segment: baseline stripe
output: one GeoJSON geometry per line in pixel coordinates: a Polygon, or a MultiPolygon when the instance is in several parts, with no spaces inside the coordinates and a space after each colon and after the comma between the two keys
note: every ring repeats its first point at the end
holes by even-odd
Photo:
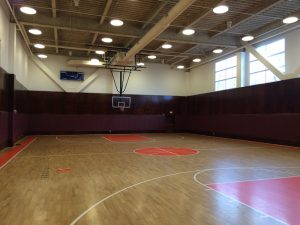
{"type": "Polygon", "coordinates": [[[30,137],[32,136],[28,137],[19,145],[12,148],[12,149],[0,156],[0,169],[2,169],[4,167],[14,158],[20,153],[27,147],[37,139],[36,137],[30,137]]]}

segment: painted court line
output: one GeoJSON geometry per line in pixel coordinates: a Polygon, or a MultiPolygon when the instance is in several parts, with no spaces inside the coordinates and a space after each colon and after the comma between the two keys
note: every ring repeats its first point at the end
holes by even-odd
{"type": "Polygon", "coordinates": [[[125,144],[139,143],[143,143],[148,142],[146,143],[152,142],[156,142],[157,140],[153,138],[149,138],[149,140],[139,141],[113,141],[109,139],[104,136],[101,136],[102,138],[112,143],[125,144]]]}
{"type": "Polygon", "coordinates": [[[12,148],[12,149],[0,156],[0,169],[4,168],[7,164],[11,161],[19,154],[34,142],[37,138],[35,137],[27,137],[21,144],[12,148]]]}
{"type": "Polygon", "coordinates": [[[299,178],[300,176],[300,175],[297,175],[293,176],[286,176],[282,177],[270,178],[254,179],[250,180],[239,180],[227,182],[220,182],[214,183],[204,184],[207,185],[211,185],[226,184],[231,184],[238,183],[249,182],[262,181],[277,180],[284,179],[295,178],[299,178]]]}
{"type": "Polygon", "coordinates": [[[56,137],[57,142],[58,141],[70,143],[82,143],[97,144],[95,143],[100,144],[98,143],[106,144],[104,142],[98,141],[99,142],[95,141],[90,141],[92,142],[86,141],[87,142],[83,141],[78,141],[66,140],[62,139],[57,136],[56,137]]]}
{"type": "Polygon", "coordinates": [[[157,141],[154,139],[143,135],[137,134],[108,134],[106,135],[102,135],[101,137],[110,142],[117,143],[137,143],[150,142],[157,141]],[[121,139],[123,138],[121,137],[125,138],[125,139],[121,139]],[[127,139],[126,141],[126,137],[127,139]]]}
{"type": "Polygon", "coordinates": [[[157,148],[164,152],[168,153],[175,156],[179,156],[179,155],[170,151],[168,151],[164,149],[161,147],[157,148]]]}
{"type": "MultiPolygon", "coordinates": [[[[131,185],[113,193],[98,201],[87,209],[71,222],[70,225],[74,225],[93,209],[105,201],[125,191],[133,188],[140,185],[157,180],[165,178],[183,174],[195,173],[194,176],[194,181],[196,182],[207,189],[211,189],[210,190],[220,194],[230,199],[234,200],[236,200],[232,198],[224,195],[206,185],[195,179],[199,174],[211,171],[220,170],[238,170],[236,169],[243,170],[266,170],[279,169],[296,168],[300,168],[300,167],[267,167],[263,168],[259,167],[228,167],[224,168],[213,168],[200,170],[196,170],[181,172],[169,174],[142,181],[138,183],[131,185]]],[[[288,224],[280,220],[249,206],[241,202],[239,202],[239,203],[249,207],[250,208],[264,216],[266,216],[271,218],[285,225],[289,225],[288,224]]]]}
{"type": "Polygon", "coordinates": [[[63,155],[63,154],[58,155],[60,154],[54,155],[47,155],[33,156],[35,155],[31,156],[20,156],[23,158],[33,158],[37,157],[35,158],[42,157],[57,157],[74,156],[82,156],[99,155],[112,155],[117,154],[115,155],[120,154],[133,154],[133,152],[117,152],[111,153],[105,152],[103,153],[93,153],[87,154],[89,153],[81,154],[67,154],[63,155]]]}

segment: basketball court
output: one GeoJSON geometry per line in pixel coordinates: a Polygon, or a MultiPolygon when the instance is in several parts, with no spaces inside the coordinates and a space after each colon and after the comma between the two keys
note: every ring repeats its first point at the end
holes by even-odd
{"type": "Polygon", "coordinates": [[[0,0],[0,225],[300,225],[300,19],[300,0],[69,0],[0,0]]]}
{"type": "Polygon", "coordinates": [[[300,185],[299,148],[246,141],[180,133],[174,134],[85,135],[37,136],[24,138],[14,149],[3,152],[0,157],[1,167],[0,175],[1,183],[0,200],[2,198],[1,223],[6,224],[138,224],[200,224],[238,224],[257,224],[264,225],[299,224],[300,185]]]}

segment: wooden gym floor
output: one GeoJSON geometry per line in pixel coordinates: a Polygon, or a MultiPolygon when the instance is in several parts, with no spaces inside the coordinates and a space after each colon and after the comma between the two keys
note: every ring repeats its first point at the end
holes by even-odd
{"type": "Polygon", "coordinates": [[[137,134],[124,140],[109,136],[97,135],[39,136],[34,139],[24,139],[18,147],[0,152],[0,225],[146,225],[265,225],[300,224],[300,148],[237,140],[204,136],[193,134],[137,134]],[[192,152],[185,149],[190,148],[192,152]]]}

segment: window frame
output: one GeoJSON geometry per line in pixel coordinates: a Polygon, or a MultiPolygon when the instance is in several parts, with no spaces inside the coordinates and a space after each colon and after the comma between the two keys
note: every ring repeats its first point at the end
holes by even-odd
{"type": "Polygon", "coordinates": [[[237,55],[233,55],[231,56],[216,62],[214,66],[214,79],[215,91],[220,91],[227,90],[235,88],[237,88],[237,83],[238,63],[238,59],[237,55]],[[235,65],[231,66],[231,65],[227,67],[225,66],[223,69],[217,70],[217,64],[226,61],[230,61],[228,60],[232,58],[235,58],[235,65]],[[235,69],[235,76],[232,76],[228,78],[226,72],[231,70],[234,69],[235,69]],[[230,87],[228,88],[226,87],[227,81],[231,81],[229,80],[235,80],[234,85],[234,87],[230,87]],[[225,72],[224,79],[217,80],[217,73],[221,73],[219,72],[225,72]],[[225,87],[224,89],[217,89],[217,84],[219,83],[224,83],[225,87]]]}
{"type": "MultiPolygon", "coordinates": [[[[251,52],[249,55],[249,59],[248,63],[249,67],[249,86],[257,85],[267,83],[278,81],[280,81],[280,80],[277,76],[272,73],[275,79],[272,81],[268,81],[268,79],[267,77],[269,72],[272,72],[267,67],[260,62],[256,57],[252,55],[254,58],[255,59],[251,59],[251,52]],[[251,76],[252,76],[259,73],[264,73],[264,82],[262,83],[251,83],[251,76]],[[263,70],[259,70],[251,73],[251,64],[257,62],[258,62],[264,66],[264,68],[263,70]]],[[[281,38],[276,40],[275,40],[256,46],[255,49],[256,50],[259,48],[264,47],[265,49],[265,54],[263,54],[259,53],[271,63],[270,58],[275,57],[273,56],[283,55],[284,59],[284,65],[279,67],[276,67],[279,71],[284,72],[286,71],[286,40],[285,38],[281,38]],[[282,41],[284,42],[283,51],[277,52],[274,54],[272,54],[268,55],[267,50],[268,45],[269,45],[282,41]]]]}

